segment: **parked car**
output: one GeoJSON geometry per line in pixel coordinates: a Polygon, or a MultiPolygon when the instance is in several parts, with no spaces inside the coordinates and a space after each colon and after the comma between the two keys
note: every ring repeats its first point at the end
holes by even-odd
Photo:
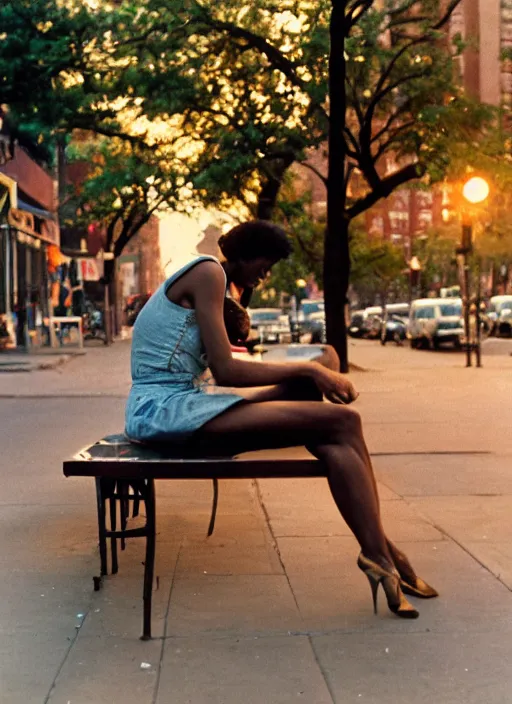
{"type": "Polygon", "coordinates": [[[450,343],[459,348],[465,334],[462,316],[462,299],[446,298],[444,299],[419,299],[412,302],[411,307],[408,328],[408,335],[412,348],[427,346],[437,349],[442,343],[450,343]]]}
{"type": "MultiPolygon", "coordinates": [[[[372,306],[367,308],[363,311],[362,336],[371,339],[383,339],[383,327],[384,323],[382,306],[372,306]]],[[[407,303],[392,303],[385,306],[387,320],[392,316],[399,317],[404,320],[408,320],[410,305],[407,303]]],[[[387,339],[394,339],[392,335],[387,339]]]]}
{"type": "Polygon", "coordinates": [[[348,329],[348,334],[352,337],[358,338],[363,337],[364,332],[364,328],[363,326],[365,318],[364,315],[364,310],[355,310],[351,315],[350,323],[348,329]]]}
{"type": "Polygon", "coordinates": [[[382,345],[385,345],[387,341],[392,341],[398,345],[402,345],[407,336],[407,320],[393,313],[387,315],[386,323],[381,326],[380,340],[382,345]]]}
{"type": "Polygon", "coordinates": [[[370,306],[363,310],[362,337],[369,339],[376,339],[379,337],[382,320],[382,306],[370,306]]]}
{"type": "Polygon", "coordinates": [[[325,332],[325,311],[323,299],[304,299],[300,302],[297,314],[297,326],[296,333],[297,341],[306,339],[313,343],[318,343],[325,342],[326,337],[325,332]]]}
{"type": "Polygon", "coordinates": [[[492,325],[492,334],[505,337],[512,337],[512,295],[500,295],[491,297],[487,315],[492,325]]]}
{"type": "Polygon", "coordinates": [[[326,344],[326,321],[324,312],[317,312],[310,314],[306,323],[307,332],[312,336],[310,342],[313,344],[326,344]]]}
{"type": "MultiPolygon", "coordinates": [[[[262,308],[258,309],[248,309],[249,316],[251,320],[251,330],[257,333],[260,343],[280,343],[289,342],[291,338],[291,331],[289,318],[278,308],[262,308]]],[[[250,339],[254,336],[250,334],[250,339]]]]}
{"type": "Polygon", "coordinates": [[[299,305],[297,318],[300,325],[306,322],[310,315],[325,312],[324,299],[303,299],[299,305]]]}

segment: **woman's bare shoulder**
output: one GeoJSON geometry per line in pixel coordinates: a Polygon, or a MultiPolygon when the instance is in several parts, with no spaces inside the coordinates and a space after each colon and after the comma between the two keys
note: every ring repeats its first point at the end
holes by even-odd
{"type": "Polygon", "coordinates": [[[225,274],[220,262],[212,260],[206,260],[201,262],[200,262],[190,270],[188,280],[198,285],[207,285],[217,287],[220,283],[224,289],[226,280],[225,274]]]}

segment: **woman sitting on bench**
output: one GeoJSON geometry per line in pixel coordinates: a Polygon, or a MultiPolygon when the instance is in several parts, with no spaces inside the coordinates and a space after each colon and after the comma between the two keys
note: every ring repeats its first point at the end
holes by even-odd
{"type": "Polygon", "coordinates": [[[126,409],[126,435],[139,442],[177,443],[198,446],[206,453],[238,454],[244,451],[303,445],[327,467],[329,485],[336,505],[362,548],[357,563],[369,580],[375,602],[379,583],[383,586],[390,610],[402,618],[415,618],[419,615],[403,594],[426,598],[437,596],[437,592],[416,575],[406,556],[387,539],[382,526],[377,488],[358,413],[348,406],[358,395],[349,379],[339,373],[339,363],[333,349],[325,349],[325,366],[316,362],[260,363],[233,358],[223,315],[226,294],[247,306],[252,291],[267,275],[274,264],[290,255],[290,245],[284,230],[269,222],[255,221],[236,226],[218,241],[225,260],[222,264],[215,257],[203,256],[192,261],[167,280],[153,295],[139,314],[133,330],[131,369],[133,383],[126,409]],[[202,383],[201,378],[208,366],[218,385],[213,391],[202,383]]]}

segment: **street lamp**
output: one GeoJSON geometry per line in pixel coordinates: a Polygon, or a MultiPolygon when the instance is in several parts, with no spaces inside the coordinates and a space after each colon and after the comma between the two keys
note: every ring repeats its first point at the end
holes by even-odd
{"type": "Polygon", "coordinates": [[[408,263],[409,267],[409,303],[411,303],[415,292],[418,293],[420,286],[420,279],[422,267],[420,262],[417,256],[412,256],[408,263]]]}
{"type": "Polygon", "coordinates": [[[464,183],[462,191],[464,197],[470,204],[479,204],[486,200],[490,192],[490,187],[487,181],[481,177],[473,177],[464,183]]]}
{"type": "MultiPolygon", "coordinates": [[[[475,340],[473,346],[470,338],[470,309],[469,256],[472,251],[472,218],[469,209],[464,209],[462,220],[462,236],[461,245],[457,252],[463,257],[463,304],[465,335],[466,367],[471,367],[471,351],[474,346],[476,357],[476,366],[481,368],[480,321],[480,267],[478,267],[478,278],[475,311],[475,340]]],[[[467,203],[471,205],[478,205],[482,203],[488,198],[490,191],[490,186],[484,178],[477,176],[473,176],[466,181],[462,188],[462,194],[467,203]]]]}

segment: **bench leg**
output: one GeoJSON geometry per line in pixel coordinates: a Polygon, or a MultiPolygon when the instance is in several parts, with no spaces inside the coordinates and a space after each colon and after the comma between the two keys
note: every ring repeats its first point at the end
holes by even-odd
{"type": "Polygon", "coordinates": [[[96,487],[97,503],[98,521],[99,541],[100,563],[100,577],[107,575],[107,557],[106,528],[106,520],[105,499],[103,489],[103,484],[101,478],[96,478],[96,487]]]}
{"type": "Polygon", "coordinates": [[[139,513],[140,500],[140,496],[139,485],[134,482],[133,487],[133,493],[134,491],[133,499],[132,516],[133,518],[138,517],[139,513]]]}
{"type": "MultiPolygon", "coordinates": [[[[118,490],[120,510],[120,517],[121,531],[125,532],[127,525],[127,520],[129,513],[129,486],[128,482],[122,480],[118,480],[118,490]]],[[[125,537],[122,536],[120,540],[121,550],[124,551],[126,547],[126,542],[125,537]]]]}
{"type": "MultiPolygon", "coordinates": [[[[109,500],[110,516],[110,531],[116,531],[117,521],[116,513],[117,514],[116,500],[114,496],[116,492],[116,487],[114,483],[109,500]]],[[[111,536],[111,570],[112,574],[117,574],[118,570],[117,541],[116,536],[111,536]]]]}
{"type": "Polygon", "coordinates": [[[152,595],[154,572],[156,534],[155,484],[153,479],[149,479],[146,486],[146,490],[144,498],[146,510],[146,548],[144,578],[143,597],[143,633],[141,637],[142,641],[151,639],[151,623],[152,595]]]}

